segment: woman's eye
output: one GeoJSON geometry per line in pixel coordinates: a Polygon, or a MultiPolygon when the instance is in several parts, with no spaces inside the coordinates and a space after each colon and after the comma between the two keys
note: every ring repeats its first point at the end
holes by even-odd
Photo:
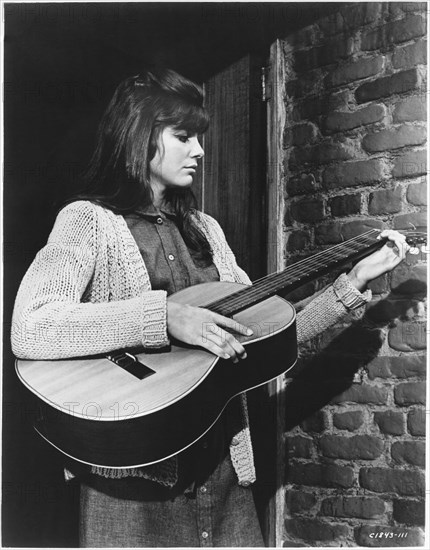
{"type": "Polygon", "coordinates": [[[181,142],[185,143],[187,142],[189,138],[188,139],[188,135],[178,135],[177,137],[181,142]]]}

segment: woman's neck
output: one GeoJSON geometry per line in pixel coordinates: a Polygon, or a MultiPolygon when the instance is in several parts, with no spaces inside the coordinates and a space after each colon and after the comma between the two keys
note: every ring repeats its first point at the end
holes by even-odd
{"type": "Polygon", "coordinates": [[[165,190],[161,188],[156,184],[151,184],[152,191],[153,195],[153,206],[159,209],[165,204],[165,190]]]}

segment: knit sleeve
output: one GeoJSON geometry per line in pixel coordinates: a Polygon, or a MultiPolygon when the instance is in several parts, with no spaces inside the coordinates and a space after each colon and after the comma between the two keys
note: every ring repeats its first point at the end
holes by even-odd
{"type": "Polygon", "coordinates": [[[162,291],[149,291],[130,299],[99,303],[83,302],[82,298],[95,273],[97,258],[97,218],[93,205],[87,201],[77,201],[61,209],[47,243],[39,252],[22,280],[16,299],[12,319],[11,343],[14,354],[22,359],[57,359],[103,353],[124,347],[158,347],[167,344],[166,315],[166,293],[162,291]]]}
{"type": "Polygon", "coordinates": [[[367,290],[363,293],[359,292],[352,284],[347,276],[341,275],[335,282],[308,302],[306,306],[300,311],[297,314],[296,322],[298,343],[300,344],[316,336],[343,318],[348,312],[361,306],[370,301],[372,295],[370,290],[367,290]]]}

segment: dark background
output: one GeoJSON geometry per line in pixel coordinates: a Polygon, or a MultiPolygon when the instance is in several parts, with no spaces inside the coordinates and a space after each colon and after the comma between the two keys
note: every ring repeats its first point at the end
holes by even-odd
{"type": "Polygon", "coordinates": [[[199,3],[29,4],[9,3],[4,5],[5,29],[5,55],[4,244],[4,306],[3,433],[3,546],[76,546],[78,492],[74,482],[64,485],[61,457],[34,434],[30,421],[36,405],[16,379],[9,338],[10,322],[14,299],[21,279],[36,253],[44,244],[54,221],[58,204],[73,191],[76,179],[85,167],[91,154],[98,122],[116,86],[123,78],[137,73],[146,65],[159,64],[172,68],[200,83],[250,52],[266,57],[273,41],[337,9],[340,4],[302,3],[213,4],[199,3]]]}

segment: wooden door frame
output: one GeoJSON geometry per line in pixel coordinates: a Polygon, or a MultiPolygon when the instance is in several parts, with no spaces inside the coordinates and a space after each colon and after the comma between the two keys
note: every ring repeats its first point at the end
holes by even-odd
{"type": "MultiPolygon", "coordinates": [[[[284,247],[285,241],[283,229],[284,203],[282,180],[283,172],[283,166],[282,143],[286,117],[285,98],[285,74],[283,48],[283,41],[278,39],[270,47],[269,68],[266,80],[267,94],[267,237],[267,273],[275,272],[284,268],[284,247]]],[[[269,530],[270,544],[276,547],[282,547],[285,503],[284,476],[285,460],[285,390],[286,384],[285,377],[279,377],[274,381],[269,383],[268,390],[269,397],[276,400],[276,432],[277,436],[276,447],[276,492],[269,503],[269,530]]]]}

